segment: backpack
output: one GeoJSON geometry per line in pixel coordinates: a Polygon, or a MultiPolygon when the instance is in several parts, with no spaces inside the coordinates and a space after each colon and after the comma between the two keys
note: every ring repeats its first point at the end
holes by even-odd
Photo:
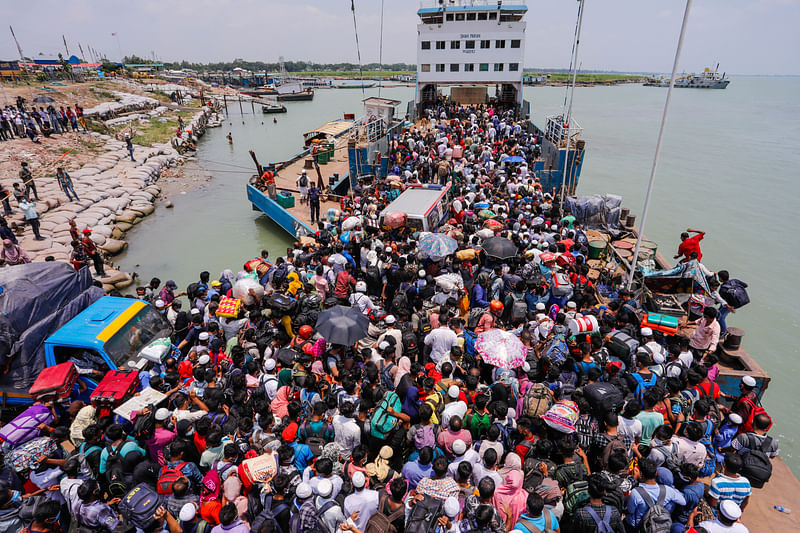
{"type": "Polygon", "coordinates": [[[391,301],[391,305],[390,309],[394,312],[401,315],[407,315],[410,307],[407,295],[404,291],[398,290],[391,301]]]}
{"type": "Polygon", "coordinates": [[[595,414],[601,417],[610,412],[619,412],[624,402],[623,394],[620,391],[614,384],[606,382],[598,382],[589,384],[584,387],[584,396],[591,406],[595,414]]]}
{"type": "Polygon", "coordinates": [[[574,462],[564,463],[556,466],[553,475],[554,479],[558,482],[560,487],[565,488],[577,481],[583,481],[585,477],[585,469],[583,463],[574,462]]]}
{"type": "Polygon", "coordinates": [[[379,364],[379,368],[381,384],[386,390],[394,390],[394,379],[390,373],[391,369],[396,365],[393,363],[386,364],[384,360],[382,359],[379,364]]]}
{"type": "Polygon", "coordinates": [[[512,321],[516,321],[525,320],[527,317],[528,307],[524,297],[518,297],[512,293],[511,295],[512,299],[511,313],[511,317],[512,321]]]}
{"type": "Polygon", "coordinates": [[[154,405],[150,404],[148,407],[149,412],[145,415],[138,414],[134,423],[133,434],[134,437],[141,442],[143,442],[152,438],[155,430],[155,414],[156,410],[154,405]]]}
{"type": "Polygon", "coordinates": [[[303,174],[304,175],[301,175],[298,181],[299,186],[302,187],[307,187],[308,185],[308,180],[307,175],[303,174]]]}
{"type": "MultiPolygon", "coordinates": [[[[276,517],[289,507],[284,502],[272,509],[272,495],[268,495],[263,504],[263,509],[259,512],[257,516],[251,518],[251,529],[254,531],[259,531],[264,522],[269,522],[273,523],[276,529],[276,533],[289,533],[287,532],[283,532],[276,517]]],[[[250,509],[250,502],[248,498],[248,512],[250,509]]],[[[251,491],[251,494],[259,494],[255,491],[251,491]]]]}
{"type": "Polygon", "coordinates": [[[301,507],[309,506],[314,509],[314,519],[316,523],[309,528],[301,530],[300,525],[300,520],[301,512],[296,512],[292,514],[290,521],[290,533],[303,533],[306,531],[313,530],[331,533],[321,520],[321,516],[337,503],[333,501],[326,502],[320,509],[317,509],[312,498],[304,503],[301,507]]]}
{"type": "Polygon", "coordinates": [[[414,333],[413,329],[409,323],[405,322],[400,325],[400,329],[402,334],[402,339],[404,353],[413,355],[417,353],[419,344],[419,339],[416,333],[414,333]]]}
{"type": "Polygon", "coordinates": [[[175,481],[183,476],[182,468],[188,464],[186,462],[182,462],[174,467],[170,467],[165,464],[161,469],[159,477],[156,486],[158,494],[167,495],[172,494],[172,486],[175,481]]]}
{"type": "Polygon", "coordinates": [[[108,454],[106,462],[106,472],[105,472],[108,489],[109,494],[114,497],[121,497],[125,495],[127,490],[122,462],[122,458],[120,452],[125,443],[124,442],[114,449],[110,443],[106,447],[108,454]]]}
{"type": "Polygon", "coordinates": [[[553,397],[551,392],[547,386],[543,383],[534,383],[526,392],[523,398],[522,409],[522,414],[533,417],[543,415],[552,407],[553,401],[553,397]]]}
{"type": "Polygon", "coordinates": [[[491,418],[488,412],[482,414],[476,413],[472,413],[466,417],[465,425],[470,432],[474,442],[485,438],[489,428],[491,427],[491,418]]]}
{"type": "Polygon", "coordinates": [[[544,530],[540,529],[533,524],[529,519],[520,517],[519,522],[524,525],[526,529],[532,533],[552,533],[551,513],[546,507],[543,511],[544,521],[544,530]]]}
{"type": "Polygon", "coordinates": [[[729,305],[735,309],[742,307],[750,302],[749,296],[746,290],[747,284],[737,279],[732,279],[722,284],[719,290],[719,294],[729,305]]]}
{"type": "Polygon", "coordinates": [[[481,318],[489,309],[477,307],[470,309],[466,324],[468,329],[474,330],[477,326],[481,318]]]}
{"type": "Polygon", "coordinates": [[[464,354],[473,357],[479,355],[475,346],[477,338],[477,335],[472,331],[463,328],[462,333],[464,341],[464,354]]]}
{"type": "Polygon", "coordinates": [[[200,282],[193,282],[188,285],[186,291],[186,296],[190,301],[194,300],[197,296],[200,286],[200,282]]]}
{"type": "Polygon", "coordinates": [[[428,403],[433,409],[433,415],[431,418],[431,422],[435,424],[440,423],[444,409],[445,405],[444,397],[442,392],[436,391],[431,394],[426,398],[425,403],[428,403]]]}
{"type": "MultiPolygon", "coordinates": [[[[755,417],[762,414],[769,416],[763,407],[758,403],[756,403],[746,397],[742,399],[750,406],[750,411],[747,418],[740,427],[740,433],[746,433],[753,432],[753,422],[755,417]]],[[[770,418],[770,425],[765,429],[769,430],[771,427],[771,416],[770,418]]]]}
{"type": "Polygon", "coordinates": [[[582,479],[582,480],[571,482],[566,488],[564,495],[564,508],[566,513],[573,515],[579,509],[589,504],[590,500],[590,496],[588,490],[588,481],[582,479]]]}
{"type": "Polygon", "coordinates": [[[659,492],[657,500],[654,502],[650,495],[643,487],[640,486],[635,489],[646,503],[647,508],[640,521],[638,529],[643,533],[669,533],[671,529],[672,523],[670,513],[665,509],[664,504],[666,497],[666,486],[659,486],[659,492]]]}
{"type": "Polygon", "coordinates": [[[143,482],[135,487],[122,498],[118,505],[118,509],[123,518],[128,522],[141,529],[146,531],[152,527],[155,522],[154,514],[156,510],[164,505],[163,498],[156,493],[151,487],[143,482]]]}
{"type": "Polygon", "coordinates": [[[221,479],[219,473],[215,467],[213,467],[204,475],[202,483],[203,489],[200,498],[200,503],[202,504],[208,501],[218,500],[220,498],[222,485],[221,479]],[[209,493],[207,487],[213,486],[214,490],[209,493]]]}
{"type": "Polygon", "coordinates": [[[394,411],[401,411],[401,403],[397,394],[391,391],[387,391],[384,396],[381,402],[375,410],[370,421],[370,429],[372,436],[380,439],[384,439],[394,430],[398,423],[399,419],[391,415],[387,412],[387,408],[391,406],[394,411]]]}
{"type": "Polygon", "coordinates": [[[432,448],[436,448],[436,434],[433,423],[424,426],[418,425],[414,426],[413,440],[416,450],[420,451],[423,447],[428,446],[432,448]]]}
{"type": "Polygon", "coordinates": [[[674,368],[679,368],[679,374],[678,378],[680,379],[682,383],[686,383],[688,373],[688,369],[684,366],[682,362],[678,361],[672,361],[667,363],[664,367],[664,377],[666,378],[670,376],[670,370],[674,368]]]}
{"type": "Polygon", "coordinates": [[[637,383],[637,385],[634,391],[634,396],[638,399],[641,406],[644,407],[643,399],[643,395],[645,391],[655,386],[658,380],[658,376],[654,373],[652,373],[649,381],[645,382],[643,377],[638,373],[632,373],[631,375],[637,383]]]}
{"type": "Polygon", "coordinates": [[[95,452],[95,451],[102,450],[99,446],[92,446],[87,449],[86,447],[87,443],[83,442],[80,446],[75,457],[78,459],[80,466],[78,477],[81,479],[89,479],[94,478],[94,474],[87,460],[88,456],[95,452]]]}
{"type": "MultiPolygon", "coordinates": [[[[770,479],[772,472],[772,464],[767,452],[769,451],[772,441],[772,437],[766,436],[763,440],[760,447],[756,448],[749,447],[749,451],[743,456],[743,462],[742,475],[748,479],[752,487],[762,488],[766,482],[770,479]]],[[[754,437],[748,434],[748,445],[752,445],[754,437]]]]}
{"type": "Polygon", "coordinates": [[[288,267],[286,263],[282,263],[276,267],[273,273],[271,284],[276,289],[280,288],[284,283],[288,274],[288,267]]]}
{"type": "Polygon", "coordinates": [[[332,431],[329,423],[325,422],[321,433],[313,433],[311,430],[310,422],[308,419],[300,428],[301,435],[304,439],[306,445],[308,445],[315,457],[320,456],[324,447],[327,443],[325,437],[324,437],[326,433],[331,433],[332,431]]]}
{"type": "Polygon", "coordinates": [[[566,297],[570,295],[573,289],[568,276],[566,273],[558,272],[553,274],[553,284],[551,290],[552,296],[556,298],[566,297]]]}
{"type": "Polygon", "coordinates": [[[601,459],[603,468],[607,467],[609,459],[617,450],[623,450],[626,456],[628,455],[628,449],[625,445],[623,435],[618,433],[619,434],[613,436],[603,450],[601,459]]]}
{"type": "Polygon", "coordinates": [[[439,526],[437,519],[443,514],[443,501],[428,495],[424,495],[423,499],[415,504],[412,508],[406,522],[405,533],[431,533],[437,530],[439,526]]]}
{"type": "Polygon", "coordinates": [[[604,505],[604,514],[602,520],[595,510],[590,505],[585,508],[595,522],[597,526],[595,533],[613,533],[613,531],[610,522],[612,509],[610,505],[604,505]]]}
{"type": "Polygon", "coordinates": [[[387,495],[384,491],[380,498],[377,512],[372,515],[368,521],[363,533],[396,533],[396,528],[391,524],[405,513],[405,506],[401,506],[397,509],[389,514],[385,514],[387,495]]]}
{"type": "Polygon", "coordinates": [[[684,461],[683,458],[679,452],[677,443],[673,442],[671,446],[661,445],[653,448],[653,450],[658,450],[664,457],[663,466],[674,473],[679,471],[681,465],[684,461]]]}
{"type": "Polygon", "coordinates": [[[551,366],[556,366],[566,361],[569,354],[569,350],[564,338],[560,336],[556,336],[546,345],[542,352],[542,356],[549,362],[551,366]]]}

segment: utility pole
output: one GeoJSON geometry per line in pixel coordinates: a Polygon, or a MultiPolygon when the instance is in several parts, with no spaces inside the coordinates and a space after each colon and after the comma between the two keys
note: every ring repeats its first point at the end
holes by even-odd
{"type": "MultiPolygon", "coordinates": [[[[25,58],[21,46],[18,41],[14,32],[13,27],[9,26],[11,33],[17,47],[20,57],[21,62],[25,62],[25,58]]],[[[31,105],[33,102],[33,96],[30,81],[31,76],[29,71],[28,73],[28,83],[27,83],[29,91],[29,95],[31,100],[31,105]]]]}
{"type": "Polygon", "coordinates": [[[70,54],[68,46],[64,35],[62,33],[62,38],[65,48],[67,56],[67,58],[69,58],[71,54],[70,54]]]}

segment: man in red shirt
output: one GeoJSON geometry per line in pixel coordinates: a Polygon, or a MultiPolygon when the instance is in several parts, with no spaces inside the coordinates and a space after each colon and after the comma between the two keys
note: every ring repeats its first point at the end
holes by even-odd
{"type": "Polygon", "coordinates": [[[103,260],[101,255],[93,240],[91,238],[91,230],[87,228],[83,230],[84,237],[81,242],[83,246],[84,252],[88,258],[92,260],[94,265],[95,271],[97,276],[103,277],[105,276],[103,260]]]}
{"type": "Polygon", "coordinates": [[[681,234],[681,243],[679,246],[677,255],[672,258],[677,259],[683,256],[680,262],[688,262],[692,253],[696,252],[698,261],[702,261],[702,254],[699,243],[704,238],[705,232],[688,228],[687,231],[681,234]],[[690,237],[689,232],[697,234],[690,237]]]}

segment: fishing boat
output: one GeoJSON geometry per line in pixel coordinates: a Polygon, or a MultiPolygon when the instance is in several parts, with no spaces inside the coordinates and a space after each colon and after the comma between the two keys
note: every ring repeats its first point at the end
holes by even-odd
{"type": "MultiPolygon", "coordinates": [[[[675,79],[674,87],[679,88],[718,89],[726,89],[730,82],[730,79],[726,78],[725,73],[719,74],[718,70],[719,64],[716,67],[712,72],[707,66],[702,74],[685,74],[675,79]]],[[[656,87],[669,87],[670,81],[668,78],[660,77],[651,77],[643,86],[656,87]]]]}
{"type": "Polygon", "coordinates": [[[304,87],[298,83],[292,83],[279,86],[277,90],[277,97],[278,101],[309,101],[313,99],[314,93],[314,89],[309,87],[304,87]]]}
{"type": "Polygon", "coordinates": [[[265,114],[286,113],[287,109],[284,105],[278,104],[262,104],[262,113],[265,114]]]}
{"type": "Polygon", "coordinates": [[[249,88],[243,88],[238,91],[241,93],[250,96],[256,96],[254,97],[273,95],[277,94],[277,88],[273,85],[264,85],[264,86],[249,88]]]}

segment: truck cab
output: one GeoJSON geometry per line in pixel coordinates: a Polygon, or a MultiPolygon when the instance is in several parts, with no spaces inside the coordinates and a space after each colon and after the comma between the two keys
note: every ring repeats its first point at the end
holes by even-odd
{"type": "Polygon", "coordinates": [[[414,231],[434,232],[448,216],[450,207],[448,193],[451,185],[425,184],[412,184],[386,207],[380,214],[379,224],[383,225],[383,219],[388,213],[400,212],[407,213],[406,225],[414,231]]]}
{"type": "Polygon", "coordinates": [[[141,369],[148,359],[141,355],[142,350],[155,341],[171,338],[172,329],[165,317],[152,305],[136,299],[105,296],[92,304],[77,315],[44,341],[45,361],[47,367],[71,360],[78,367],[81,379],[87,386],[87,395],[92,392],[107,371],[118,369],[141,369]]]}

